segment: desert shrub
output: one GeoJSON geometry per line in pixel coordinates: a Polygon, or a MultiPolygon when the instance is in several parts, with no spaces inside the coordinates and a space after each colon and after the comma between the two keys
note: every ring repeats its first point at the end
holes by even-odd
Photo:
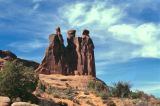
{"type": "Polygon", "coordinates": [[[131,92],[130,90],[131,86],[128,82],[124,82],[120,81],[118,83],[114,83],[113,85],[114,86],[110,88],[110,91],[112,96],[124,98],[125,97],[129,97],[131,92]]]}
{"type": "Polygon", "coordinates": [[[88,82],[87,88],[91,90],[94,90],[95,88],[95,84],[96,86],[95,81],[92,80],[88,82]]]}
{"type": "Polygon", "coordinates": [[[65,91],[64,89],[64,93],[67,95],[74,93],[73,92],[73,91],[72,87],[68,87],[65,91]]]}
{"type": "Polygon", "coordinates": [[[38,89],[44,92],[45,92],[46,88],[45,85],[40,82],[38,84],[38,89]]]}
{"type": "Polygon", "coordinates": [[[110,99],[107,103],[107,106],[116,106],[116,104],[111,100],[110,99]]]}
{"type": "Polygon", "coordinates": [[[73,100],[76,95],[77,95],[72,87],[68,87],[65,91],[64,89],[64,95],[66,99],[73,100]]]}
{"type": "Polygon", "coordinates": [[[73,102],[80,105],[80,102],[76,99],[74,99],[73,102]]]}
{"type": "Polygon", "coordinates": [[[92,101],[87,100],[86,103],[91,106],[97,106],[91,102],[92,101]]]}
{"type": "Polygon", "coordinates": [[[89,93],[86,89],[84,92],[84,95],[89,95],[89,93]]]}
{"type": "Polygon", "coordinates": [[[142,98],[142,97],[144,94],[144,92],[140,91],[134,91],[136,92],[131,92],[131,98],[134,99],[138,99],[142,98]]]}
{"type": "Polygon", "coordinates": [[[62,89],[51,86],[45,88],[45,92],[52,95],[53,97],[57,98],[61,98],[66,99],[73,100],[76,95],[79,94],[71,87],[66,88],[68,89],[62,89]]]}
{"type": "Polygon", "coordinates": [[[68,104],[64,102],[63,103],[62,101],[58,103],[59,105],[60,106],[68,106],[68,104]]]}
{"type": "Polygon", "coordinates": [[[108,97],[107,93],[103,91],[99,92],[98,91],[98,96],[99,96],[103,99],[107,99],[108,97]]]}
{"type": "Polygon", "coordinates": [[[0,95],[5,96],[7,96],[11,98],[11,99],[19,97],[24,101],[29,101],[27,100],[35,101],[33,100],[37,101],[37,100],[32,94],[32,93],[35,89],[37,85],[38,78],[35,74],[33,69],[28,67],[26,67],[22,64],[18,63],[14,61],[13,62],[9,62],[5,63],[3,70],[0,73],[0,95]]]}
{"type": "Polygon", "coordinates": [[[55,93],[53,94],[54,98],[60,98],[59,94],[55,93]]]}
{"type": "Polygon", "coordinates": [[[131,97],[132,99],[136,99],[149,100],[151,98],[155,98],[155,96],[147,94],[142,91],[133,91],[135,92],[131,92],[131,97]]]}
{"type": "Polygon", "coordinates": [[[87,89],[90,91],[94,92],[95,94],[103,99],[105,99],[109,96],[107,95],[108,93],[108,89],[107,91],[108,88],[105,84],[100,81],[96,81],[92,80],[88,82],[87,89]]]}

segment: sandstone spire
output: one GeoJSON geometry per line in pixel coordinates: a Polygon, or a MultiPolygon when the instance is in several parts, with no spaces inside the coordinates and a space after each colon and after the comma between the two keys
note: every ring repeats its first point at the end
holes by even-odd
{"type": "Polygon", "coordinates": [[[68,45],[65,47],[63,42],[63,37],[62,37],[60,28],[58,27],[56,30],[56,34],[51,34],[49,37],[49,46],[46,50],[45,56],[40,65],[36,71],[39,73],[46,74],[54,74],[73,75],[87,75],[91,76],[96,77],[95,65],[94,54],[94,45],[92,40],[89,35],[89,31],[88,30],[84,30],[82,34],[82,37],[76,37],[76,30],[70,30],[68,31],[67,40],[68,45]]]}

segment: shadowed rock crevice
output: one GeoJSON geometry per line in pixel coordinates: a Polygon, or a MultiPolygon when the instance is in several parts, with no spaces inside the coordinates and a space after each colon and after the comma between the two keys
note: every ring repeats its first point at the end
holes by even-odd
{"type": "Polygon", "coordinates": [[[84,30],[82,34],[82,37],[76,37],[76,30],[70,30],[67,32],[68,36],[67,37],[67,42],[68,44],[65,48],[64,44],[63,39],[60,28],[58,27],[56,30],[56,34],[51,34],[49,37],[49,45],[45,53],[44,58],[41,63],[39,67],[37,68],[36,72],[43,74],[53,74],[72,75],[87,75],[91,76],[96,77],[95,65],[94,54],[94,45],[92,40],[89,35],[89,31],[88,30],[84,30]]]}

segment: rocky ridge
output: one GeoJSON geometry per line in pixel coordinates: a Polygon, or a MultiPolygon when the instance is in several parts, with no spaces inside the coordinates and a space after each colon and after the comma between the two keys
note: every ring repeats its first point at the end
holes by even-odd
{"type": "Polygon", "coordinates": [[[35,69],[39,66],[39,63],[32,61],[19,58],[13,53],[10,51],[4,50],[0,50],[0,70],[1,70],[3,66],[6,61],[15,61],[19,63],[23,63],[24,66],[31,67],[35,69]]]}

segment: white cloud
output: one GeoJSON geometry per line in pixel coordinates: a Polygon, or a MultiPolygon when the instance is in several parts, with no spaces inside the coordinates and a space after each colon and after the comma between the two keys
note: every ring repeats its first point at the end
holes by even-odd
{"type": "MultiPolygon", "coordinates": [[[[90,2],[79,2],[69,5],[65,5],[64,7],[60,8],[60,13],[62,13],[62,16],[64,20],[68,22],[69,26],[75,27],[79,30],[82,30],[82,28],[86,28],[91,29],[92,35],[90,35],[100,40],[99,44],[110,46],[112,49],[109,50],[105,48],[103,48],[103,58],[100,57],[102,56],[98,56],[98,59],[103,59],[105,56],[106,60],[118,60],[123,61],[131,58],[138,57],[153,57],[160,58],[160,49],[159,44],[160,33],[159,28],[160,30],[160,25],[158,24],[141,22],[137,20],[133,23],[126,23],[120,19],[125,19],[129,17],[125,14],[127,14],[125,10],[124,9],[131,5],[125,5],[126,7],[121,7],[113,5],[106,1],[96,1],[92,3],[90,2]],[[120,41],[120,42],[119,46],[113,43],[107,43],[107,40],[110,40],[110,38],[120,41]],[[131,46],[122,45],[123,43],[129,45],[131,46]],[[139,46],[135,50],[134,46],[139,46]],[[112,45],[116,45],[116,47],[114,46],[112,45]]],[[[102,53],[97,53],[100,54],[102,53]]]]}
{"type": "Polygon", "coordinates": [[[156,35],[157,37],[159,33],[160,35],[160,31],[157,30],[160,28],[160,27],[155,25],[155,24],[150,23],[148,24],[135,25],[133,24],[123,24],[111,26],[108,30],[108,31],[112,33],[113,37],[115,37],[115,38],[125,42],[129,42],[131,43],[145,45],[145,44],[149,44],[156,40],[155,37],[156,39],[156,35]]]}
{"type": "Polygon", "coordinates": [[[145,23],[140,25],[130,24],[124,24],[111,26],[108,30],[108,31],[112,33],[112,35],[114,38],[124,42],[126,42],[139,45],[143,47],[140,48],[133,52],[133,55],[137,56],[146,57],[156,57],[160,58],[160,52],[159,41],[160,33],[159,28],[160,30],[160,25],[158,25],[151,23],[145,23]]]}
{"type": "Polygon", "coordinates": [[[155,81],[151,82],[153,81],[148,81],[144,82],[138,81],[140,82],[136,82],[134,83],[138,86],[133,87],[133,89],[134,91],[139,90],[146,92],[144,93],[152,94],[157,95],[155,96],[160,96],[160,95],[158,95],[158,94],[160,90],[160,82],[153,82],[155,81]]]}
{"type": "Polygon", "coordinates": [[[110,25],[116,23],[122,16],[121,12],[119,8],[112,6],[114,7],[108,7],[110,6],[105,4],[107,3],[103,2],[95,2],[91,3],[83,2],[78,2],[78,3],[65,6],[59,10],[61,11],[59,12],[64,12],[63,17],[68,19],[69,24],[74,27],[77,26],[79,27],[84,26],[90,24],[101,25],[101,27],[105,27],[105,28],[110,25]],[[67,11],[62,11],[65,10],[67,11]]]}
{"type": "Polygon", "coordinates": [[[22,52],[30,52],[40,48],[41,48],[45,47],[49,44],[38,40],[33,40],[35,41],[25,42],[15,42],[8,45],[9,46],[18,50],[22,52]]]}

